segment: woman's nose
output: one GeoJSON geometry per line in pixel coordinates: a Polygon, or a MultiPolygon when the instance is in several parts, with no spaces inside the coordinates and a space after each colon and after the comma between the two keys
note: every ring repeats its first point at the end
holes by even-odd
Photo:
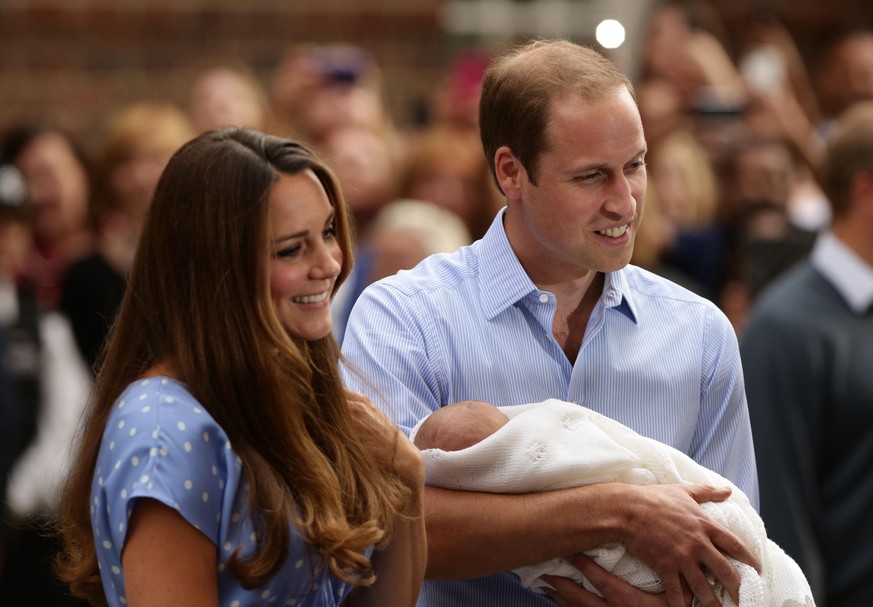
{"type": "Polygon", "coordinates": [[[342,255],[341,251],[335,241],[322,243],[317,252],[315,262],[311,270],[313,277],[318,278],[332,278],[338,275],[341,269],[342,255]]]}

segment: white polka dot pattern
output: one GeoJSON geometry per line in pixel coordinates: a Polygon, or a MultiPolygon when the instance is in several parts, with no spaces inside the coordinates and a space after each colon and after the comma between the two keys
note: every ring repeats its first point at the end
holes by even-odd
{"type": "Polygon", "coordinates": [[[131,513],[137,498],[155,499],[179,511],[180,515],[219,547],[216,566],[221,607],[267,605],[273,604],[320,607],[340,605],[349,591],[349,587],[331,578],[311,559],[298,535],[294,533],[288,559],[282,571],[264,587],[246,591],[227,571],[227,560],[239,548],[242,555],[252,552],[258,535],[247,512],[247,484],[241,480],[241,465],[224,431],[179,382],[168,378],[150,378],[131,384],[114,407],[106,426],[92,486],[91,514],[103,586],[110,606],[126,605],[124,578],[120,558],[131,513]]]}

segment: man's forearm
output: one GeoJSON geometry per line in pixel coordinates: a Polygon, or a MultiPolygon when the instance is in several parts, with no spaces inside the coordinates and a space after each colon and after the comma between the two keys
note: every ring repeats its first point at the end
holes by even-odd
{"type": "Polygon", "coordinates": [[[497,573],[590,549],[617,538],[620,524],[620,509],[615,507],[616,498],[625,488],[616,484],[604,484],[532,494],[497,494],[455,491],[429,487],[425,489],[425,513],[428,542],[428,561],[426,577],[432,579],[453,579],[478,577],[497,573]]]}

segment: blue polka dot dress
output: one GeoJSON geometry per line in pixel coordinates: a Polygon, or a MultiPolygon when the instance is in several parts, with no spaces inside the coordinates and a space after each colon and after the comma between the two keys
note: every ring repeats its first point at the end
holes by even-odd
{"type": "Polygon", "coordinates": [[[331,578],[317,560],[311,560],[300,537],[293,532],[289,556],[282,570],[264,587],[248,591],[226,571],[227,560],[238,545],[244,555],[253,550],[256,537],[251,518],[246,515],[247,489],[240,462],[223,430],[181,383],[165,376],[140,380],[130,385],[114,405],[105,429],[92,485],[91,515],[103,587],[110,607],[126,605],[124,578],[120,559],[134,502],[143,497],[155,499],[172,508],[216,545],[218,557],[216,563],[221,607],[285,605],[320,607],[339,605],[350,590],[349,586],[331,578]]]}

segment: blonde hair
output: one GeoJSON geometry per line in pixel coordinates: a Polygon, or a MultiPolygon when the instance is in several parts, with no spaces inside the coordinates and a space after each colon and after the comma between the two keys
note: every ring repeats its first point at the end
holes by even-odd
{"type": "Polygon", "coordinates": [[[422,244],[426,255],[451,252],[471,242],[470,234],[462,220],[453,213],[428,202],[411,199],[399,199],[383,207],[369,226],[365,235],[365,240],[372,238],[378,232],[390,230],[401,230],[413,233],[422,244]]]}
{"type": "MultiPolygon", "coordinates": [[[[683,130],[677,130],[664,137],[661,141],[651,152],[648,159],[651,177],[657,178],[657,173],[662,170],[671,170],[676,172],[684,190],[684,199],[681,208],[677,209],[672,218],[684,229],[696,229],[707,226],[715,220],[719,196],[718,181],[711,162],[704,148],[692,134],[683,130]]],[[[666,213],[665,193],[659,191],[660,205],[666,213]]]]}
{"type": "MultiPolygon", "coordinates": [[[[144,101],[122,107],[109,118],[102,137],[102,146],[96,162],[96,186],[92,208],[92,217],[98,218],[107,211],[117,209],[122,203],[112,190],[111,175],[138,154],[145,153],[153,154],[158,153],[169,157],[196,134],[187,116],[179,107],[170,103],[144,101]]],[[[127,213],[131,209],[121,209],[127,213]]]]}

